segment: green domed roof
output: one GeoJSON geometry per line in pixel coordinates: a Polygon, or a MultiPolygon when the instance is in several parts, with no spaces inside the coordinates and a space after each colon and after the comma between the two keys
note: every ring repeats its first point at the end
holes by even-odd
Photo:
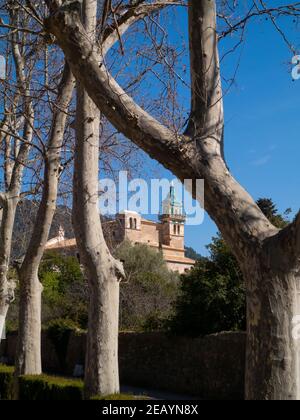
{"type": "Polygon", "coordinates": [[[175,189],[174,185],[171,185],[170,188],[169,194],[163,202],[163,209],[162,213],[164,214],[173,215],[182,215],[183,213],[183,208],[182,203],[177,200],[176,195],[175,189]]]}

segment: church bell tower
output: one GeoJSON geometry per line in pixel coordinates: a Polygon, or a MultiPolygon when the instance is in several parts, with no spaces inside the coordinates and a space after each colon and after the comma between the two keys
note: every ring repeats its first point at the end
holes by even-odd
{"type": "Polygon", "coordinates": [[[170,186],[170,190],[166,198],[162,204],[162,212],[160,216],[160,220],[162,224],[161,229],[161,243],[164,245],[174,247],[172,248],[184,249],[184,230],[185,216],[183,211],[183,207],[181,202],[177,201],[176,197],[175,188],[173,184],[170,186]]]}

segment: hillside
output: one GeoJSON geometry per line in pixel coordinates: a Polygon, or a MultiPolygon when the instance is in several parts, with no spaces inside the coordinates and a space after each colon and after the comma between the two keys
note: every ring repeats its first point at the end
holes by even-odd
{"type": "MultiPolygon", "coordinates": [[[[12,258],[18,258],[24,255],[30,236],[33,227],[35,222],[36,213],[38,208],[38,203],[30,200],[24,200],[18,205],[15,221],[13,239],[13,247],[12,258]]],[[[59,205],[57,208],[52,225],[49,238],[55,237],[57,235],[60,224],[64,228],[66,237],[70,238],[74,237],[72,225],[71,213],[71,209],[66,206],[59,205]]]]}

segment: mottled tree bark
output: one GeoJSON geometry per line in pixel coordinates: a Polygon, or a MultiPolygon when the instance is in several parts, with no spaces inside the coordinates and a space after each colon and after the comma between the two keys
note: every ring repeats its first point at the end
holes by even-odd
{"type": "Polygon", "coordinates": [[[60,85],[58,91],[53,119],[45,156],[44,183],[42,197],[38,210],[34,227],[23,263],[19,270],[20,292],[19,325],[18,341],[16,359],[16,376],[27,374],[40,374],[42,371],[41,358],[41,302],[42,286],[39,281],[38,274],[39,266],[44,252],[56,207],[58,185],[60,170],[60,156],[64,135],[67,116],[67,112],[71,99],[74,86],[74,80],[68,65],[66,64],[60,85]]]}
{"type": "Polygon", "coordinates": [[[85,397],[88,398],[93,395],[107,395],[119,392],[118,352],[119,287],[118,271],[122,272],[121,264],[114,260],[109,251],[104,238],[99,214],[98,199],[98,170],[99,148],[99,112],[85,91],[78,85],[75,162],[74,167],[74,180],[73,223],[80,256],[89,285],[89,301],[87,347],[85,369],[85,397]]]}
{"type": "Polygon", "coordinates": [[[75,8],[54,9],[46,22],[46,28],[55,35],[69,62],[73,72],[100,110],[117,129],[182,180],[205,178],[205,208],[216,223],[225,239],[238,259],[246,281],[248,312],[248,329],[246,383],[246,399],[299,399],[299,373],[296,368],[297,353],[296,344],[292,336],[292,317],[300,313],[296,292],[299,287],[300,259],[300,216],[286,229],[279,231],[266,218],[253,199],[234,178],[228,169],[223,152],[224,124],[222,91],[216,27],[216,5],[214,0],[189,0],[189,15],[192,97],[190,120],[187,131],[181,137],[175,134],[143,110],[123,90],[109,73],[103,61],[99,66],[99,55],[102,51],[87,37],[75,8]]]}
{"type": "Polygon", "coordinates": [[[14,200],[10,198],[6,194],[1,198],[0,202],[2,210],[2,215],[0,237],[0,345],[3,335],[5,326],[5,322],[9,306],[14,297],[14,286],[8,279],[8,274],[11,251],[12,235],[14,223],[16,208],[18,200],[14,200]]]}
{"type": "MultiPolygon", "coordinates": [[[[118,347],[119,304],[119,276],[123,271],[122,264],[114,259],[110,253],[105,240],[99,215],[98,196],[99,187],[98,183],[99,169],[99,140],[100,114],[97,108],[80,83],[77,87],[76,145],[75,151],[73,201],[73,216],[74,228],[81,259],[89,286],[89,309],[87,343],[85,370],[85,395],[87,399],[94,395],[107,395],[119,392],[118,347]]],[[[95,38],[97,0],[85,0],[83,4],[82,17],[88,35],[91,39],[95,38]]]]}
{"type": "MultiPolygon", "coordinates": [[[[24,166],[27,160],[30,149],[33,134],[34,114],[29,88],[29,80],[26,79],[24,57],[21,52],[19,39],[17,34],[13,33],[11,37],[11,48],[16,75],[17,89],[17,93],[10,110],[10,115],[4,119],[2,126],[4,130],[1,134],[0,141],[5,141],[5,162],[4,166],[5,170],[5,191],[0,194],[1,219],[0,238],[0,344],[6,317],[10,304],[14,297],[15,282],[8,280],[8,274],[11,256],[12,238],[14,224],[16,211],[20,198],[21,189],[24,166]],[[18,121],[12,121],[12,116],[18,104],[19,100],[23,100],[24,121],[22,118],[23,126],[23,132],[22,141],[15,143],[15,162],[11,161],[9,150],[11,146],[12,138],[11,133],[18,129],[18,121]]],[[[12,8],[10,12],[10,20],[13,25],[17,21],[17,11],[12,8]]]]}
{"type": "Polygon", "coordinates": [[[300,400],[299,366],[299,343],[293,335],[293,318],[300,313],[300,281],[299,258],[300,243],[299,228],[300,218],[299,215],[292,224],[277,234],[273,235],[254,246],[252,254],[242,265],[247,287],[247,322],[248,326],[246,368],[246,399],[289,400],[300,400]]]}

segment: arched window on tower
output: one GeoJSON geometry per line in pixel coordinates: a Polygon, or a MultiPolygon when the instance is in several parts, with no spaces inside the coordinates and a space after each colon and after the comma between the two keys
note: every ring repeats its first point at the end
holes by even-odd
{"type": "Polygon", "coordinates": [[[180,235],[180,226],[179,224],[177,230],[178,228],[178,235],[180,235]]]}
{"type": "Polygon", "coordinates": [[[134,222],[134,229],[137,230],[137,220],[135,217],[134,222]]]}
{"type": "Polygon", "coordinates": [[[173,234],[176,235],[176,226],[174,223],[173,230],[173,234]]]}
{"type": "Polygon", "coordinates": [[[133,229],[133,219],[131,216],[129,220],[130,228],[131,229],[133,229]]]}

